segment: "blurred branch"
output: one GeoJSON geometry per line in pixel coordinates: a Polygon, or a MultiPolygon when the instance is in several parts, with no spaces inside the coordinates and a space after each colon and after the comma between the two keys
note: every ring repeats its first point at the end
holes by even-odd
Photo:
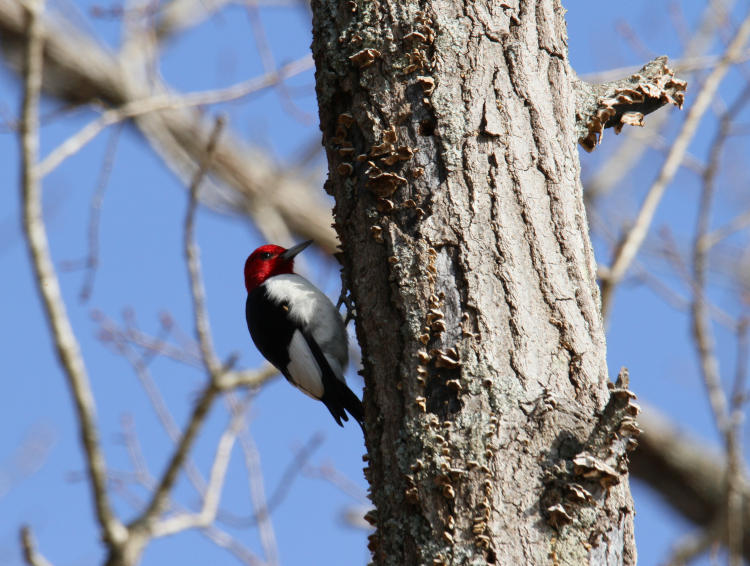
{"type": "Polygon", "coordinates": [[[112,130],[111,134],[106,146],[105,155],[100,170],[97,182],[89,205],[88,244],[88,254],[81,260],[64,262],[61,266],[62,270],[84,269],[84,280],[79,293],[79,300],[83,303],[89,300],[93,291],[94,282],[100,259],[100,243],[99,232],[101,216],[101,211],[105,194],[114,164],[115,156],[122,128],[118,127],[112,130]]]}
{"type": "Polygon", "coordinates": [[[275,489],[269,498],[266,506],[255,510],[255,514],[249,517],[234,517],[225,512],[220,512],[220,517],[223,522],[238,528],[244,528],[254,526],[265,520],[286,497],[290,488],[313,454],[320,447],[325,437],[319,432],[312,435],[308,441],[295,453],[294,457],[289,463],[282,474],[275,489]]]}
{"type": "Polygon", "coordinates": [[[56,430],[48,423],[36,423],[26,432],[19,445],[8,459],[0,465],[0,500],[4,497],[21,482],[40,470],[46,462],[56,438],[56,430]]]}
{"type": "MultiPolygon", "coordinates": [[[[46,45],[44,62],[45,70],[43,88],[46,93],[72,105],[89,103],[110,107],[104,114],[114,123],[118,109],[157,97],[168,108],[136,115],[135,124],[171,169],[187,182],[194,174],[205,150],[205,145],[200,143],[209,127],[200,112],[185,106],[173,108],[172,104],[182,99],[179,95],[159,94],[153,95],[137,77],[131,77],[122,63],[104,48],[67,22],[48,19],[41,31],[46,45]]],[[[203,192],[205,202],[220,210],[230,210],[255,218],[267,239],[273,241],[282,238],[286,230],[274,231],[274,225],[265,224],[262,214],[269,210],[299,235],[313,239],[330,253],[335,251],[338,242],[331,226],[331,213],[318,188],[312,186],[293,170],[277,166],[265,152],[247,146],[238,138],[226,134],[217,147],[211,173],[220,184],[210,183],[210,189],[203,192]]],[[[11,67],[18,69],[19,56],[25,44],[25,28],[23,11],[16,0],[0,0],[0,40],[4,57],[11,67]]],[[[270,84],[287,76],[282,74],[312,66],[303,58],[277,71],[275,76],[254,79],[235,85],[236,91],[206,94],[206,98],[188,98],[186,105],[211,103],[232,99],[251,89],[259,88],[257,81],[266,81],[270,84]]]]}
{"type": "MultiPolygon", "coordinates": [[[[230,370],[219,363],[213,348],[205,303],[205,297],[199,259],[199,250],[194,240],[194,225],[198,194],[201,182],[209,169],[220,134],[224,125],[223,119],[217,119],[207,144],[203,160],[190,185],[188,205],[184,225],[184,255],[188,267],[196,333],[204,366],[209,376],[209,380],[204,389],[173,452],[166,469],[158,482],[144,511],[129,524],[130,535],[123,553],[132,557],[139,557],[145,544],[152,538],[171,535],[192,528],[205,528],[211,525],[216,517],[224,480],[232,449],[244,415],[235,413],[219,442],[209,480],[204,490],[200,474],[192,474],[201,480],[192,479],[203,496],[202,509],[197,513],[183,513],[160,521],[159,517],[167,509],[170,495],[181,469],[189,462],[188,455],[196,438],[217,395],[228,387],[223,378],[231,374],[230,386],[237,386],[238,381],[230,370]]],[[[169,432],[171,420],[160,396],[152,392],[150,397],[169,432]]],[[[140,364],[135,364],[140,376],[145,368],[140,364]]]]}
{"type": "Polygon", "coordinates": [[[712,525],[698,532],[689,534],[681,539],[672,551],[672,555],[665,565],[669,566],[684,566],[707,551],[716,541],[717,535],[720,531],[720,526],[716,525],[712,525]]]}
{"type": "Polygon", "coordinates": [[[739,214],[726,224],[706,234],[703,240],[703,245],[707,250],[715,246],[723,240],[744,229],[750,226],[750,209],[744,212],[739,214]]]}
{"type": "Polygon", "coordinates": [[[200,184],[211,164],[219,137],[226,122],[222,117],[218,117],[207,144],[205,153],[198,169],[190,185],[188,205],[184,225],[184,253],[188,269],[194,316],[195,329],[204,365],[210,376],[211,380],[215,382],[221,377],[222,369],[214,350],[211,338],[209,321],[205,301],[205,291],[202,277],[198,246],[195,242],[194,229],[195,214],[197,207],[200,184]]]}
{"type": "Polygon", "coordinates": [[[244,417],[244,412],[238,410],[231,418],[218,443],[206,490],[203,496],[203,502],[201,510],[197,513],[185,513],[167,518],[154,525],[152,532],[154,537],[168,536],[192,528],[206,527],[212,523],[216,516],[231,454],[238,432],[243,425],[244,417]]]}
{"type": "MultiPolygon", "coordinates": [[[[741,108],[750,100],[750,85],[721,116],[717,133],[711,147],[708,165],[704,174],[693,245],[693,282],[694,296],[691,307],[691,312],[694,340],[698,354],[702,374],[715,421],[724,439],[727,456],[726,489],[726,526],[730,563],[734,566],[741,566],[742,536],[742,498],[741,494],[742,470],[742,458],[740,438],[740,428],[743,417],[742,402],[732,402],[732,409],[722,386],[718,360],[715,350],[715,341],[706,304],[705,292],[708,251],[705,242],[710,223],[711,208],[716,190],[716,179],[721,154],[728,136],[732,121],[741,108]]],[[[744,376],[738,376],[738,382],[744,381],[744,376]]]]}
{"type": "Polygon", "coordinates": [[[218,12],[234,0],[172,0],[161,10],[154,30],[158,41],[163,42],[190,27],[195,27],[218,12]]]}
{"type": "MultiPolygon", "coordinates": [[[[183,94],[158,94],[129,102],[119,107],[103,112],[99,118],[91,122],[69,137],[45,157],[39,165],[39,176],[43,177],[49,174],[68,158],[74,155],[106,128],[125,120],[164,110],[174,110],[215,104],[235,100],[262,90],[312,67],[312,57],[308,55],[300,59],[263,75],[223,89],[183,94]]],[[[205,159],[205,155],[200,154],[199,159],[205,159]]]]}
{"type": "MultiPolygon", "coordinates": [[[[626,136],[596,173],[586,182],[584,197],[588,206],[597,198],[607,193],[633,169],[647,147],[641,140],[637,130],[631,130],[631,135],[626,136]]],[[[695,31],[691,33],[685,49],[683,61],[703,58],[705,51],[713,45],[716,30],[720,23],[717,14],[717,2],[709,2],[704,8],[695,31]]],[[[652,115],[648,124],[648,132],[659,132],[667,122],[670,113],[663,112],[652,115]]],[[[630,74],[630,69],[615,70],[617,74],[599,77],[583,76],[582,80],[594,83],[611,81],[630,74]]],[[[679,60],[674,62],[675,72],[686,74],[696,69],[682,67],[679,60]]],[[[734,4],[735,0],[723,2],[728,10],[734,4]]]]}
{"type": "MultiPolygon", "coordinates": [[[[243,563],[252,566],[265,566],[256,555],[233,537],[213,524],[209,524],[199,529],[201,534],[212,541],[218,546],[227,550],[243,563]]],[[[124,439],[135,470],[135,481],[142,486],[149,490],[153,490],[153,482],[140,449],[137,437],[133,428],[133,422],[129,419],[123,419],[123,426],[124,439]]],[[[124,482],[118,483],[119,492],[125,499],[129,500],[134,509],[142,508],[143,504],[128,488],[124,482]]],[[[170,507],[188,517],[188,512],[173,503],[170,507]]],[[[199,491],[204,494],[205,489],[199,491]]]]}
{"type": "MultiPolygon", "coordinates": [[[[267,511],[268,506],[260,461],[260,455],[249,429],[247,421],[243,420],[239,435],[240,445],[243,453],[252,505],[258,519],[259,535],[265,558],[268,566],[279,566],[278,548],[272,522],[267,511]]],[[[245,410],[231,393],[226,396],[232,414],[237,414],[245,410]]]]}
{"type": "MultiPolygon", "coordinates": [[[[710,447],[693,438],[686,437],[664,418],[649,407],[645,407],[637,419],[644,432],[639,438],[639,446],[631,455],[630,471],[632,475],[649,485],[677,512],[697,526],[707,530],[715,527],[717,519],[726,514],[726,498],[727,460],[710,447]]],[[[750,560],[750,480],[743,474],[740,489],[742,504],[742,553],[746,560],[750,560]]],[[[726,545],[726,524],[723,520],[716,540],[726,545]]]]}
{"type": "Polygon", "coordinates": [[[23,553],[24,560],[28,566],[52,566],[48,560],[36,550],[36,545],[33,535],[29,526],[23,526],[20,531],[21,544],[23,553]]]}
{"type": "Polygon", "coordinates": [[[106,473],[104,457],[100,450],[95,414],[95,405],[87,373],[77,340],[69,321],[50,254],[42,212],[41,181],[35,169],[39,146],[38,131],[39,127],[38,108],[42,80],[44,36],[42,32],[41,13],[44,5],[38,0],[29,0],[26,4],[28,11],[28,36],[24,80],[23,106],[20,127],[22,183],[22,209],[24,230],[34,270],[35,280],[51,329],[59,360],[64,370],[73,398],[97,515],[103,538],[109,545],[117,545],[127,537],[127,530],[112,513],[106,487],[106,473]]]}
{"type": "Polygon", "coordinates": [[[657,208],[666,188],[673,178],[693,137],[700,121],[718,88],[719,84],[731,65],[735,62],[750,35],[750,16],[747,16],[729,45],[721,60],[708,76],[689,111],[681,129],[656,179],[650,188],[632,227],[625,235],[617,250],[611,266],[601,281],[602,314],[606,318],[611,303],[614,290],[624,276],[645,238],[657,208]]]}
{"type": "MultiPolygon", "coordinates": [[[[159,390],[155,383],[142,358],[120,339],[116,339],[115,343],[119,351],[130,363],[144,389],[158,419],[171,441],[176,444],[180,437],[180,431],[159,390]]],[[[184,465],[185,472],[189,480],[200,494],[204,494],[206,487],[206,483],[198,468],[191,460],[187,459],[184,465]]]]}
{"type": "Polygon", "coordinates": [[[218,546],[225,549],[234,555],[240,561],[249,566],[266,566],[264,562],[260,560],[257,556],[240,543],[233,537],[224,531],[214,525],[210,525],[199,530],[201,533],[208,538],[218,546]]]}
{"type": "MultiPolygon", "coordinates": [[[[196,437],[205,420],[215,398],[219,391],[211,380],[204,388],[199,397],[188,420],[188,423],[170,459],[166,469],[152,495],[147,507],[142,514],[130,523],[129,528],[133,533],[138,533],[143,540],[139,541],[141,547],[147,538],[153,534],[158,516],[166,509],[170,493],[176,481],[178,474],[186,459],[196,437]]],[[[134,547],[138,545],[137,541],[133,543],[134,547]]]]}
{"type": "MultiPolygon", "coordinates": [[[[724,55],[703,55],[691,57],[686,57],[678,59],[673,59],[671,63],[675,72],[685,74],[692,73],[696,71],[712,69],[720,62],[723,56],[724,55]]],[[[582,80],[591,83],[599,83],[615,81],[624,76],[631,75],[638,72],[640,67],[636,65],[609,69],[602,71],[584,74],[578,77],[582,80]]],[[[740,52],[735,61],[738,63],[750,60],[750,48],[740,52]]]]}

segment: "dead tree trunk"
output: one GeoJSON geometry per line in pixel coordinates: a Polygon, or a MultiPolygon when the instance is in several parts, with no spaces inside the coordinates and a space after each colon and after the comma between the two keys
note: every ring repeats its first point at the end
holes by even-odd
{"type": "Polygon", "coordinates": [[[321,122],[330,170],[327,190],[336,197],[335,223],[343,248],[344,273],[357,308],[357,332],[363,351],[371,496],[377,510],[371,518],[377,529],[370,544],[375,565],[449,564],[635,564],[635,551],[625,451],[636,431],[629,391],[610,387],[594,262],[582,199],[575,127],[574,75],[568,65],[564,11],[557,1],[518,2],[434,0],[313,0],[313,44],[321,122]]]}

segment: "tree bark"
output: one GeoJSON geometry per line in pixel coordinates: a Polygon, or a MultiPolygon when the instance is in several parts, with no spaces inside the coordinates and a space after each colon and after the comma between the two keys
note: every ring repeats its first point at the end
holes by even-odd
{"type": "Polygon", "coordinates": [[[357,309],[357,332],[363,353],[369,481],[376,510],[370,518],[377,527],[370,544],[374,564],[635,564],[632,515],[625,451],[633,446],[635,408],[625,380],[610,388],[595,268],[582,199],[575,122],[574,74],[568,65],[564,8],[556,1],[517,2],[434,0],[313,0],[313,46],[321,124],[330,171],[326,189],[336,197],[335,225],[342,243],[344,273],[357,309]]]}

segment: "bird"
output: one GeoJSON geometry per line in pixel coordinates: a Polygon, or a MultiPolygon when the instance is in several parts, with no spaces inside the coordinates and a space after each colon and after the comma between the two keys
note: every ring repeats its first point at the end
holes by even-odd
{"type": "Polygon", "coordinates": [[[294,258],[313,242],[309,240],[287,249],[273,244],[261,245],[249,255],[244,265],[244,276],[247,293],[246,308],[246,321],[251,338],[262,355],[281,372],[288,381],[307,395],[324,403],[339,426],[348,420],[347,412],[357,421],[364,432],[364,412],[362,403],[346,384],[344,372],[348,363],[348,341],[344,322],[339,312],[327,296],[308,280],[294,272],[294,258]]]}

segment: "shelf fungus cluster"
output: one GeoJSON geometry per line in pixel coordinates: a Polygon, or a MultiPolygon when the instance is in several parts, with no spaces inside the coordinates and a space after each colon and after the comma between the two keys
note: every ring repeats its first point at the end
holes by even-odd
{"type": "Polygon", "coordinates": [[[635,396],[628,388],[628,371],[623,367],[615,384],[610,384],[610,398],[585,446],[569,458],[559,462],[547,471],[546,491],[542,501],[548,523],[554,528],[559,529],[579,518],[578,510],[606,496],[610,489],[617,485],[627,473],[628,453],[635,449],[640,431],[635,419],[639,411],[638,405],[634,402],[635,396]]]}
{"type": "Polygon", "coordinates": [[[667,57],[659,57],[646,65],[638,72],[623,80],[594,85],[582,82],[577,84],[577,125],[580,145],[589,153],[601,142],[604,129],[612,127],[618,134],[625,125],[642,126],[644,116],[666,104],[670,104],[682,108],[687,83],[683,80],[676,78],[672,69],[667,66],[667,57]]]}

